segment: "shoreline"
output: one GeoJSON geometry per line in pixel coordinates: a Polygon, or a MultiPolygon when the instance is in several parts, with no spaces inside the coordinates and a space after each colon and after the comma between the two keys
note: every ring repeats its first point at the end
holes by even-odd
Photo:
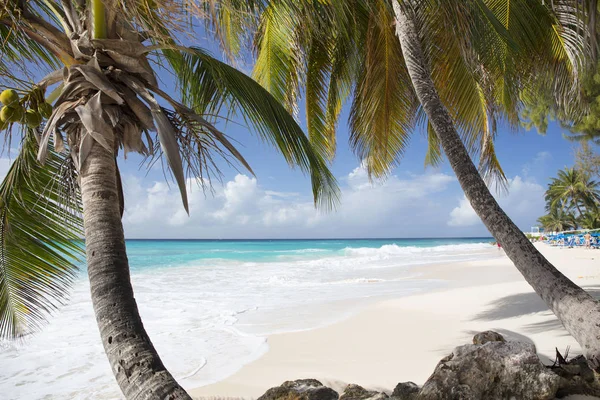
{"type": "MultiPolygon", "coordinates": [[[[470,341],[474,333],[489,329],[496,330],[510,339],[531,340],[536,344],[542,361],[547,363],[553,356],[555,347],[562,351],[569,345],[571,355],[580,354],[579,347],[535,293],[506,256],[492,260],[421,265],[410,268],[411,275],[419,273],[418,280],[443,280],[444,287],[430,288],[425,292],[379,301],[338,322],[314,329],[267,335],[268,350],[256,360],[245,365],[235,373],[222,381],[190,390],[193,398],[222,397],[255,398],[286,380],[305,378],[315,378],[336,389],[342,389],[348,383],[356,383],[370,389],[384,390],[389,393],[399,381],[413,381],[421,385],[433,371],[437,362],[455,347],[470,341]]],[[[600,296],[600,251],[581,249],[561,249],[542,244],[535,245],[559,269],[579,285],[592,290],[595,296],[600,296]]]]}

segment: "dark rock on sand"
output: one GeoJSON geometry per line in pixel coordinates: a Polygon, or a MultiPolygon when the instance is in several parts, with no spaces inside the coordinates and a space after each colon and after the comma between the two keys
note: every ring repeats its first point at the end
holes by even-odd
{"type": "Polygon", "coordinates": [[[424,385],[417,398],[425,400],[474,400],[478,399],[497,400],[514,398],[522,400],[542,400],[554,398],[559,386],[560,377],[549,370],[539,361],[534,344],[512,341],[489,341],[482,345],[466,345],[455,348],[453,352],[439,362],[434,372],[424,385]]]}
{"type": "Polygon", "coordinates": [[[600,397],[600,384],[596,378],[594,372],[589,368],[586,358],[580,355],[564,363],[550,367],[550,370],[560,376],[559,388],[555,397],[561,398],[570,395],[586,395],[600,397]]]}
{"type": "Polygon", "coordinates": [[[345,389],[343,393],[340,397],[340,400],[379,400],[386,399],[389,397],[386,393],[374,391],[369,391],[358,385],[354,384],[349,384],[345,389]]]}
{"type": "Polygon", "coordinates": [[[280,386],[271,388],[257,400],[338,400],[339,396],[337,392],[330,388],[323,386],[323,384],[317,380],[313,379],[301,379],[293,381],[286,381],[280,386]]]}
{"type": "Polygon", "coordinates": [[[419,392],[419,389],[418,385],[412,382],[402,382],[397,384],[397,385],[393,391],[391,396],[393,400],[416,400],[419,392]]]}
{"type": "Polygon", "coordinates": [[[492,331],[484,331],[486,332],[481,332],[477,334],[473,337],[473,344],[476,345],[482,345],[489,342],[494,342],[496,341],[501,342],[505,342],[505,341],[504,337],[500,334],[496,332],[492,331]]]}

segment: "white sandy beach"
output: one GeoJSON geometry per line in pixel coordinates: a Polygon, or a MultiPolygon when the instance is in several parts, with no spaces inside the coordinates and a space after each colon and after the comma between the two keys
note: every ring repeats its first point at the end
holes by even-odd
{"type": "MultiPolygon", "coordinates": [[[[580,354],[578,345],[524,280],[506,256],[497,260],[416,267],[412,270],[421,273],[422,278],[447,280],[448,284],[443,290],[385,301],[369,307],[353,317],[326,327],[307,331],[272,335],[268,337],[269,350],[266,354],[221,382],[191,390],[191,394],[197,398],[216,397],[233,397],[256,398],[268,389],[285,381],[303,378],[315,378],[341,392],[346,383],[356,383],[370,389],[386,390],[389,394],[398,382],[411,381],[421,385],[433,371],[438,361],[456,346],[470,342],[474,333],[491,329],[501,333],[510,339],[534,341],[543,362],[554,360],[555,347],[563,351],[570,346],[570,355],[580,354]]],[[[600,298],[600,250],[562,249],[539,244],[537,246],[550,261],[571,279],[595,296],[600,298]]]]}

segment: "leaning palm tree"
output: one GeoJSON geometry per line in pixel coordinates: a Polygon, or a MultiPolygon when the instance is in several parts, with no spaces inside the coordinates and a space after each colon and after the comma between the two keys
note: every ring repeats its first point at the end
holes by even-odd
{"type": "Polygon", "coordinates": [[[561,205],[576,209],[578,213],[578,217],[582,217],[586,211],[595,209],[600,201],[600,183],[591,179],[575,168],[567,168],[564,170],[560,170],[557,177],[551,179],[546,192],[546,198],[549,208],[555,208],[561,205]]]}
{"type": "Polygon", "coordinates": [[[216,11],[214,21],[227,42],[240,43],[231,26],[231,8],[241,7],[239,22],[257,28],[255,78],[292,111],[297,107],[300,93],[305,93],[307,126],[311,140],[324,155],[334,156],[336,124],[344,101],[350,97],[350,143],[373,176],[384,175],[398,163],[416,125],[425,124],[429,145],[426,162],[437,164],[445,154],[473,208],[522,274],[580,344],[591,366],[600,373],[600,340],[596,334],[600,323],[600,306],[593,298],[558,271],[530,242],[499,206],[487,187],[485,178],[503,179],[503,174],[495,154],[493,145],[497,124],[502,121],[518,129],[521,94],[532,89],[537,73],[550,74],[547,83],[558,102],[576,98],[577,76],[586,62],[587,37],[587,22],[580,18],[580,1],[509,0],[470,0],[458,2],[447,0],[352,0],[341,2],[322,0],[299,2],[285,0],[241,2],[235,0],[205,1],[216,11]],[[479,170],[470,156],[479,156],[479,170]],[[222,18],[218,11],[227,10],[228,18],[222,18]],[[248,22],[251,13],[256,13],[257,18],[248,22]]]}
{"type": "Polygon", "coordinates": [[[214,156],[223,156],[228,163],[236,160],[251,172],[250,166],[209,116],[217,114],[223,106],[238,111],[263,139],[275,146],[289,163],[310,173],[315,202],[327,208],[337,197],[337,185],[322,156],[314,150],[296,122],[268,92],[244,74],[214,58],[201,49],[178,46],[177,38],[193,32],[188,14],[199,10],[186,2],[111,0],[35,0],[3,2],[0,10],[1,84],[8,88],[0,98],[4,104],[1,128],[16,137],[18,127],[24,127],[21,151],[0,188],[0,337],[20,337],[38,326],[48,310],[61,300],[74,272],[72,257],[80,251],[76,240],[81,230],[79,211],[82,211],[86,254],[92,301],[103,345],[120,388],[127,399],[190,398],[163,365],[142,324],[131,285],[122,224],[123,194],[117,162],[119,153],[138,152],[152,161],[164,158],[180,190],[184,209],[188,210],[185,172],[204,183],[219,170],[214,156]],[[185,92],[181,102],[160,87],[156,76],[159,69],[172,73],[182,88],[201,88],[208,97],[191,99],[185,92]],[[49,75],[33,84],[34,75],[48,69],[49,75]]]}

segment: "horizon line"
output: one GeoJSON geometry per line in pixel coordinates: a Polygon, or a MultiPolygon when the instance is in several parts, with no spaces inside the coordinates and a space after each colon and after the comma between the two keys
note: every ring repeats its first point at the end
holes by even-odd
{"type": "Polygon", "coordinates": [[[350,237],[342,238],[344,237],[324,238],[125,238],[125,240],[157,240],[190,241],[264,241],[269,240],[274,241],[297,240],[374,240],[414,240],[437,239],[494,239],[493,236],[467,236],[459,237],[447,236],[445,237],[363,237],[365,238],[357,237],[350,237]]]}

